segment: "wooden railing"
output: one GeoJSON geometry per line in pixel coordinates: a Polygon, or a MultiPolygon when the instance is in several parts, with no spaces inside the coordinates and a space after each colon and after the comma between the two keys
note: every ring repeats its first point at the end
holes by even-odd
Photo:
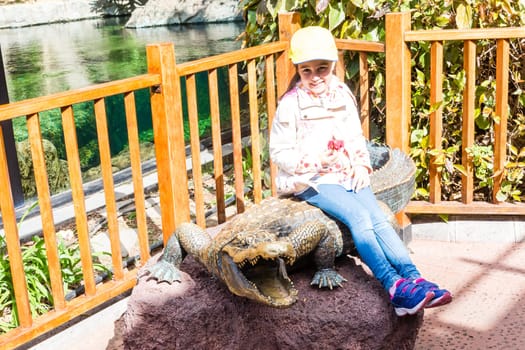
{"type": "MultiPolygon", "coordinates": [[[[252,199],[258,203],[262,198],[262,153],[260,115],[267,115],[270,126],[275,112],[278,97],[284,93],[295,70],[287,58],[290,37],[300,26],[298,13],[288,13],[279,16],[280,41],[176,65],[174,44],[154,44],[147,47],[148,74],[81,89],[0,106],[0,121],[26,116],[45,243],[51,279],[51,286],[54,303],[52,311],[35,319],[31,315],[14,205],[9,191],[0,191],[0,208],[12,274],[20,325],[17,329],[0,336],[0,348],[10,348],[23,344],[122,293],[135,285],[137,269],[150,258],[135,107],[134,91],[145,88],[150,90],[163,237],[165,241],[178,224],[192,220],[205,228],[206,220],[203,175],[201,161],[197,95],[203,96],[196,82],[196,74],[207,74],[213,157],[214,194],[218,224],[227,220],[226,196],[235,196],[235,213],[242,213],[246,205],[243,160],[243,136],[241,132],[241,95],[246,94],[251,159],[252,199]],[[40,112],[58,107],[62,116],[67,159],[76,219],[76,230],[81,252],[85,293],[71,301],[65,300],[60,263],[57,255],[56,234],[40,131],[40,112]],[[93,101],[95,113],[112,256],[113,280],[99,285],[95,284],[87,226],[87,218],[77,145],[73,104],[93,101]],[[106,98],[116,94],[124,94],[140,250],[140,262],[135,269],[124,269],[121,258],[108,134],[104,102],[106,98]],[[225,184],[227,177],[221,129],[231,129],[232,160],[234,185],[232,192],[226,193],[225,184]],[[224,114],[220,109],[219,70],[227,70],[231,126],[222,125],[224,114]],[[183,112],[184,105],[188,112],[191,155],[191,174],[188,171],[185,148],[183,112]],[[182,98],[182,84],[186,84],[186,100],[182,98]],[[193,185],[191,193],[189,188],[190,178],[193,185]],[[244,82],[238,82],[242,74],[244,82]],[[264,87],[258,84],[264,79],[264,87]]],[[[362,123],[367,134],[369,125],[369,91],[367,54],[371,52],[386,52],[387,100],[387,143],[407,151],[410,126],[410,52],[407,45],[412,40],[438,40],[429,32],[420,33],[410,31],[410,17],[406,14],[388,14],[387,19],[387,44],[350,40],[337,40],[338,49],[359,52],[360,71],[358,84],[362,123]]],[[[407,212],[428,212],[448,212],[447,205],[436,203],[411,203],[407,212]]],[[[0,183],[9,184],[5,150],[0,141],[0,183]]],[[[523,206],[495,204],[489,212],[523,213],[523,206]]],[[[483,211],[466,200],[454,211],[469,209],[483,211]]],[[[451,37],[469,41],[481,34],[473,30],[468,38],[451,33],[451,37]]],[[[344,78],[344,66],[338,65],[337,75],[344,78]]],[[[439,131],[433,126],[433,140],[439,140],[439,131]]],[[[517,36],[522,34],[518,29],[506,33],[517,36]]],[[[508,54],[503,43],[500,56],[508,54]]],[[[436,59],[440,57],[439,48],[433,50],[436,59]]],[[[433,76],[440,77],[438,68],[433,70],[433,76]]],[[[498,154],[501,158],[505,154],[501,146],[498,154]]],[[[504,140],[505,133],[502,129],[498,136],[504,140]]],[[[465,193],[472,193],[472,188],[467,186],[465,193]]],[[[432,99],[439,100],[439,93],[435,93],[432,99]]],[[[433,191],[433,199],[437,194],[437,187],[433,191]]],[[[466,119],[472,120],[469,111],[466,119]]]]}
{"type": "MultiPolygon", "coordinates": [[[[154,87],[160,85],[160,77],[156,74],[148,74],[132,78],[0,106],[0,120],[7,120],[22,116],[26,118],[42,225],[42,232],[45,243],[53,301],[53,310],[43,316],[33,319],[30,308],[25,271],[23,264],[15,209],[10,190],[0,190],[0,203],[3,227],[15,293],[17,311],[20,325],[17,329],[0,336],[0,348],[8,348],[19,345],[58,326],[135,286],[136,270],[126,271],[123,266],[117,220],[117,212],[113,179],[105,104],[105,98],[117,94],[123,94],[128,132],[136,211],[137,230],[140,244],[140,258],[144,263],[149,257],[144,191],[143,187],[134,91],[141,89],[154,87]],[[52,109],[59,109],[61,114],[76,227],[75,228],[79,245],[85,294],[67,303],[66,301],[57,244],[57,239],[43,147],[39,113],[52,109]],[[93,101],[97,130],[108,227],[111,244],[112,266],[113,277],[110,282],[96,286],[89,238],[88,224],[82,180],[73,105],[87,101],[93,101]]],[[[9,178],[3,139],[0,128],[0,182],[5,188],[9,188],[9,178]]],[[[160,65],[155,60],[150,65],[160,65]]]]}
{"type": "MultiPolygon", "coordinates": [[[[510,62],[509,39],[525,38],[525,27],[460,30],[436,30],[412,31],[410,12],[387,14],[386,19],[386,99],[387,103],[386,140],[389,145],[409,151],[409,139],[411,119],[411,66],[410,43],[426,41],[431,43],[430,105],[436,105],[443,101],[442,81],[443,77],[443,41],[463,41],[464,69],[466,77],[465,89],[463,95],[463,118],[461,128],[462,165],[467,172],[462,177],[461,201],[441,201],[441,180],[437,165],[430,161],[430,201],[412,201],[406,208],[407,213],[479,214],[484,215],[498,214],[503,215],[525,215],[525,205],[519,204],[500,203],[496,199],[496,194],[500,190],[507,156],[507,137],[509,68],[510,62]],[[474,118],[476,70],[476,40],[495,40],[497,53],[496,72],[496,114],[499,118],[499,122],[494,124],[494,174],[500,174],[494,178],[492,202],[473,201],[474,187],[474,168],[472,160],[466,150],[474,144],[475,126],[474,118]]],[[[442,150],[442,106],[430,114],[430,149],[442,150]]]]}
{"type": "MultiPolygon", "coordinates": [[[[270,123],[275,111],[278,96],[283,94],[294,71],[287,57],[288,41],[284,39],[298,27],[298,14],[281,15],[282,40],[277,42],[176,65],[174,44],[156,44],[147,46],[148,74],[127,79],[0,106],[0,121],[25,116],[34,166],[39,205],[50,275],[54,310],[34,319],[31,314],[15,209],[10,191],[0,191],[0,202],[3,227],[12,274],[20,326],[0,337],[0,348],[10,348],[23,344],[122,293],[135,285],[137,269],[123,268],[109,142],[105,98],[118,94],[124,95],[140,251],[140,266],[150,258],[135,104],[134,91],[149,87],[152,112],[163,235],[165,241],[177,225],[186,221],[193,220],[206,227],[199,133],[196,74],[207,74],[208,82],[216,203],[218,222],[227,220],[225,198],[233,193],[225,193],[225,175],[222,150],[221,130],[227,128],[232,130],[234,189],[236,212],[243,212],[245,205],[245,180],[243,176],[243,144],[241,132],[241,106],[239,97],[245,89],[247,93],[250,133],[249,143],[252,157],[253,199],[256,203],[262,199],[261,138],[260,115],[267,114],[270,123]],[[58,108],[61,113],[75,218],[75,228],[80,249],[85,293],[71,301],[66,301],[58,253],[56,232],[40,128],[40,112],[58,108]],[[112,259],[112,281],[96,285],[89,239],[88,225],[76,133],[73,105],[85,102],[93,102],[97,129],[112,259]],[[227,69],[231,126],[224,126],[220,109],[218,74],[220,69],[227,69]],[[188,113],[192,165],[191,175],[187,171],[184,135],[183,107],[186,102],[188,113]],[[258,82],[264,76],[264,95],[260,96],[258,82]],[[190,177],[194,186],[192,196],[187,188],[190,177]],[[185,84],[187,98],[183,101],[181,84],[185,84]],[[244,83],[238,83],[241,70],[246,78],[244,83]],[[194,204],[194,210],[190,211],[190,199],[194,204]],[[259,110],[263,104],[267,110],[259,110]]],[[[362,68],[360,77],[361,103],[368,106],[368,78],[366,66],[366,52],[380,52],[384,50],[384,44],[349,40],[338,40],[340,50],[360,51],[362,68]]],[[[0,183],[9,184],[5,151],[0,141],[0,183]]],[[[362,119],[367,126],[368,108],[362,108],[362,119]]],[[[345,74],[341,65],[337,71],[341,78],[345,74]]]]}

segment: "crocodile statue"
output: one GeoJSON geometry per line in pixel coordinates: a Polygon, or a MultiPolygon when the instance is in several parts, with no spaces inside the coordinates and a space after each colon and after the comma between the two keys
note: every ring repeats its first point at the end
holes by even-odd
{"type": "MultiPolygon", "coordinates": [[[[202,228],[192,223],[182,223],[170,237],[161,256],[155,264],[145,268],[141,275],[148,275],[147,279],[155,279],[159,282],[167,282],[182,281],[179,268],[185,255],[190,254],[223,282],[232,293],[273,307],[288,307],[296,301],[298,293],[287,273],[287,269],[300,260],[304,261],[313,260],[317,269],[311,283],[321,288],[332,288],[341,286],[345,279],[334,268],[335,258],[349,253],[353,246],[350,233],[345,225],[340,224],[325,214],[319,209],[292,197],[270,197],[251,207],[224,224],[218,233],[212,237],[202,228]]],[[[369,149],[374,170],[371,176],[371,186],[383,209],[395,225],[394,213],[406,205],[413,192],[415,167],[412,161],[403,153],[375,143],[369,143],[369,149]]]]}

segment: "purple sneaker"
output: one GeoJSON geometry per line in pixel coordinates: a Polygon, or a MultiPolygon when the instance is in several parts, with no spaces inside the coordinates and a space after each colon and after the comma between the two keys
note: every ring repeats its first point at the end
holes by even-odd
{"type": "Polygon", "coordinates": [[[394,286],[395,290],[391,297],[391,301],[398,316],[413,315],[424,308],[427,303],[435,297],[435,293],[407,279],[399,279],[394,286]]]}
{"type": "Polygon", "coordinates": [[[419,278],[414,280],[415,284],[425,289],[434,293],[434,298],[427,303],[425,307],[428,308],[436,307],[450,303],[452,300],[452,295],[448,290],[444,289],[440,289],[436,284],[426,280],[423,278],[419,278]]]}

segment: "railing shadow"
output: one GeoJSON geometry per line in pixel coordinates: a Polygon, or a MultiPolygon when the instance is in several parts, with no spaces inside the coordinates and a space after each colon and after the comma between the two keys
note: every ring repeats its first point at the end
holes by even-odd
{"type": "Polygon", "coordinates": [[[431,242],[431,252],[427,252],[415,242],[415,261],[422,261],[421,268],[443,286],[451,289],[454,295],[453,303],[439,308],[426,310],[424,324],[420,331],[415,350],[444,349],[522,349],[525,343],[522,328],[525,311],[523,301],[525,297],[525,270],[522,266],[525,256],[525,247],[524,243],[453,243],[431,242]]]}

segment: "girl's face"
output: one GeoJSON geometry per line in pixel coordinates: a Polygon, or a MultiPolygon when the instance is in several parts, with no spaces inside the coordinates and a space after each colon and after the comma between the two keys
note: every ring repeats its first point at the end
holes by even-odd
{"type": "Polygon", "coordinates": [[[314,60],[306,62],[297,65],[297,70],[303,86],[317,96],[327,92],[329,87],[330,81],[332,77],[332,73],[334,62],[323,60],[314,60]]]}

